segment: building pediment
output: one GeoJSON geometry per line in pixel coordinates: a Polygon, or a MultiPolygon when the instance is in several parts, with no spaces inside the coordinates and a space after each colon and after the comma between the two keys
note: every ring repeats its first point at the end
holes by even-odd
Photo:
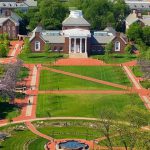
{"type": "Polygon", "coordinates": [[[63,30],[62,32],[65,37],[91,37],[91,35],[90,30],[83,29],[77,28],[73,29],[71,29],[63,30]]]}

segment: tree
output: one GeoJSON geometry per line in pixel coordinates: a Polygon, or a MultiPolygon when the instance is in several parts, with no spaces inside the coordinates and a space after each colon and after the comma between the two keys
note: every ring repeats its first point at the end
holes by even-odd
{"type": "Polygon", "coordinates": [[[148,26],[144,26],[146,27],[143,27],[142,31],[143,29],[143,40],[146,44],[150,46],[150,27],[148,26]]]}
{"type": "Polygon", "coordinates": [[[133,45],[129,44],[125,47],[125,51],[127,54],[131,54],[132,52],[132,46],[133,45]]]}
{"type": "Polygon", "coordinates": [[[66,7],[65,7],[63,3],[58,0],[42,0],[39,5],[40,5],[39,10],[39,14],[41,17],[41,22],[42,26],[46,29],[60,29],[61,27],[62,22],[66,16],[67,11],[68,11],[66,7]]]}
{"type": "Polygon", "coordinates": [[[15,91],[16,85],[18,78],[18,74],[22,65],[22,61],[18,60],[17,61],[17,62],[13,64],[9,64],[7,67],[7,70],[4,77],[0,80],[0,94],[3,99],[5,99],[10,98],[8,99],[13,100],[15,97],[15,91]]]}
{"type": "Polygon", "coordinates": [[[148,125],[149,120],[150,122],[149,116],[149,112],[145,111],[146,110],[141,109],[134,104],[135,105],[131,105],[130,107],[130,105],[125,107],[124,114],[124,115],[126,119],[130,124],[130,125],[135,127],[138,128],[142,128],[140,127],[148,125]]]}
{"type": "Polygon", "coordinates": [[[101,109],[100,116],[100,120],[99,129],[100,131],[103,135],[104,136],[106,137],[106,143],[105,143],[108,148],[108,149],[112,150],[113,148],[113,143],[111,139],[111,132],[113,124],[113,119],[114,119],[116,115],[114,111],[110,109],[103,109],[102,111],[101,109]]]}
{"type": "Polygon", "coordinates": [[[136,41],[141,40],[142,40],[142,38],[143,34],[141,25],[137,23],[135,23],[131,25],[129,29],[128,28],[126,35],[127,33],[128,38],[132,41],[138,42],[136,41]]]}
{"type": "Polygon", "coordinates": [[[129,14],[130,10],[128,6],[126,4],[124,0],[114,0],[113,3],[113,11],[115,20],[115,24],[116,30],[121,32],[125,32],[125,26],[124,21],[125,17],[129,14]]]}
{"type": "Polygon", "coordinates": [[[116,130],[121,143],[123,144],[126,150],[128,150],[128,148],[132,150],[138,145],[138,147],[141,147],[145,142],[145,147],[147,147],[147,142],[150,141],[145,138],[139,143],[139,142],[142,138],[144,133],[141,131],[141,127],[148,125],[149,119],[149,112],[146,111],[141,109],[135,105],[131,105],[133,106],[127,106],[125,107],[123,112],[124,116],[124,120],[127,120],[127,123],[120,123],[114,124],[116,130]]]}
{"type": "Polygon", "coordinates": [[[105,52],[107,55],[111,53],[113,48],[113,43],[111,42],[109,43],[105,46],[105,52]]]}
{"type": "Polygon", "coordinates": [[[7,52],[8,52],[4,44],[1,44],[0,47],[0,56],[3,57],[7,57],[7,52]]]}
{"type": "Polygon", "coordinates": [[[8,36],[9,37],[7,33],[4,33],[3,35],[3,39],[6,40],[8,40],[8,36]]]}
{"type": "Polygon", "coordinates": [[[29,39],[27,38],[25,38],[24,43],[24,45],[22,51],[23,54],[29,55],[31,52],[29,39]]]}
{"type": "Polygon", "coordinates": [[[50,51],[50,46],[47,42],[44,46],[44,50],[45,54],[48,54],[50,51]]]}

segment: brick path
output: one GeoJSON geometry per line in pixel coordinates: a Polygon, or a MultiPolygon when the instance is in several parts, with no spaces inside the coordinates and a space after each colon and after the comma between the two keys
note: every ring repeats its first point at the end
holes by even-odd
{"type": "Polygon", "coordinates": [[[10,43],[11,47],[10,45],[10,50],[8,54],[9,57],[17,57],[17,55],[21,52],[21,48],[23,44],[23,41],[11,41],[10,43]]]}
{"type": "Polygon", "coordinates": [[[95,66],[104,65],[105,63],[103,61],[90,58],[70,58],[66,59],[60,59],[55,62],[54,65],[59,66],[95,66]]]}
{"type": "MultiPolygon", "coordinates": [[[[26,79],[26,83],[29,87],[33,85],[33,88],[26,91],[26,93],[30,95],[30,97],[28,97],[23,101],[20,100],[16,100],[16,103],[22,107],[21,115],[19,117],[13,118],[13,124],[17,123],[26,122],[27,127],[34,133],[44,138],[49,140],[53,140],[52,138],[37,131],[30,121],[39,120],[56,120],[54,119],[63,120],[71,119],[78,120],[97,120],[97,118],[74,117],[62,117],[42,118],[36,118],[36,109],[37,97],[38,93],[42,94],[46,93],[50,93],[68,94],[70,93],[75,94],[79,94],[79,93],[83,94],[89,93],[96,94],[116,94],[135,93],[135,92],[139,94],[144,103],[149,110],[150,110],[150,100],[148,94],[150,94],[150,92],[142,87],[138,81],[139,79],[134,76],[134,75],[128,66],[132,66],[136,65],[136,61],[132,61],[132,62],[123,63],[123,67],[125,71],[132,83],[133,83],[134,87],[132,88],[131,89],[125,86],[105,81],[96,79],[89,77],[76,74],[50,68],[43,68],[51,71],[83,79],[102,84],[104,84],[115,87],[120,88],[125,90],[123,91],[113,91],[87,90],[73,90],[45,91],[38,91],[39,79],[41,67],[41,65],[34,66],[36,65],[32,64],[26,64],[24,65],[30,69],[30,74],[29,78],[26,79]],[[32,104],[28,106],[29,99],[32,104]]],[[[96,60],[90,58],[88,59],[71,59],[59,60],[53,65],[81,65],[79,66],[85,65],[89,66],[104,65],[116,66],[120,66],[120,64],[106,64],[102,61],[96,60]]],[[[10,58],[2,59],[0,59],[1,64],[2,63],[6,63],[15,62],[16,60],[17,55],[20,53],[21,49],[23,43],[19,41],[15,41],[11,42],[12,46],[9,53],[10,58]]],[[[0,120],[0,126],[8,125],[7,124],[7,120],[0,120]]],[[[148,127],[144,127],[145,130],[150,130],[150,128],[148,127]]],[[[119,150],[124,149],[120,147],[119,148],[115,147],[114,149],[118,149],[119,150]]],[[[99,147],[97,148],[104,149],[108,149],[105,147],[99,147]]]]}
{"type": "Polygon", "coordinates": [[[25,122],[25,123],[29,130],[35,134],[48,140],[51,141],[53,140],[53,138],[46,135],[38,131],[31,122],[25,122]]]}
{"type": "Polygon", "coordinates": [[[149,94],[150,96],[150,91],[143,88],[139,82],[138,78],[136,78],[134,74],[133,74],[131,70],[128,66],[124,65],[123,67],[126,73],[133,84],[136,92],[138,93],[144,103],[144,104],[149,111],[150,109],[150,99],[149,94]]]}
{"type": "MultiPolygon", "coordinates": [[[[129,91],[121,90],[123,91],[119,90],[121,91],[113,90],[51,90],[47,91],[38,91],[38,94],[130,94],[131,92],[131,91],[129,91]]],[[[132,93],[134,93],[137,91],[133,91],[132,93]]]]}

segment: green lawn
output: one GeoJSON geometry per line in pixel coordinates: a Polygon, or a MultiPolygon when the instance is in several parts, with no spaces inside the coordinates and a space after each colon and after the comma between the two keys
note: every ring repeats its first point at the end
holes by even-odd
{"type": "Polygon", "coordinates": [[[44,53],[34,53],[28,54],[28,56],[25,54],[21,53],[18,57],[24,61],[26,63],[43,63],[41,64],[46,63],[50,63],[55,61],[60,58],[63,58],[63,54],[55,53],[50,53],[49,55],[44,53]]]}
{"type": "Polygon", "coordinates": [[[29,69],[25,67],[22,67],[20,70],[18,79],[19,78],[21,80],[28,77],[29,75],[29,69]]]}
{"type": "Polygon", "coordinates": [[[147,80],[139,82],[141,83],[141,84],[144,88],[149,89],[150,87],[150,80],[147,80]]]}
{"type": "MultiPolygon", "coordinates": [[[[133,66],[135,67],[131,67],[132,71],[136,77],[143,77],[144,74],[141,70],[140,66],[133,66]]],[[[147,89],[150,88],[150,80],[146,79],[148,80],[144,80],[140,82],[143,87],[147,89]]]]}
{"type": "MultiPolygon", "coordinates": [[[[26,145],[28,150],[42,150],[44,149],[44,145],[48,142],[47,140],[40,137],[39,137],[28,130],[22,131],[14,131],[14,130],[9,133],[11,133],[11,137],[7,138],[3,141],[1,142],[0,140],[0,150],[1,148],[4,150],[23,150],[24,145],[26,145]]],[[[85,127],[74,126],[60,127],[47,126],[45,127],[38,128],[39,131],[47,135],[49,135],[55,138],[61,139],[62,138],[72,138],[83,139],[87,138],[89,140],[99,137],[100,135],[99,131],[93,128],[85,127]]],[[[4,127],[6,128],[0,128],[0,132],[3,132],[10,131],[10,128],[8,127],[4,127]],[[8,130],[6,129],[9,128],[8,130]]],[[[12,129],[14,126],[13,124],[12,129]]]]}
{"type": "Polygon", "coordinates": [[[98,129],[95,129],[87,127],[72,126],[69,126],[65,127],[48,127],[44,129],[45,128],[41,128],[41,130],[39,127],[39,131],[56,139],[63,139],[67,138],[71,139],[73,138],[80,139],[78,138],[83,139],[91,140],[97,138],[101,136],[100,131],[99,133],[98,129]]]}
{"type": "MultiPolygon", "coordinates": [[[[55,94],[43,95],[42,94],[38,96],[37,111],[37,117],[47,117],[64,116],[93,117],[98,117],[100,110],[109,109],[107,108],[112,109],[118,114],[122,116],[121,112],[123,111],[124,107],[131,104],[135,104],[139,107],[146,110],[145,106],[144,106],[142,101],[140,100],[139,96],[135,95],[123,94],[125,95],[108,95],[104,94],[100,95],[96,94],[92,95],[93,94],[86,94],[78,95],[80,94],[74,95],[70,94],[66,95],[59,95],[55,94]]],[[[120,119],[122,119],[118,117],[120,116],[117,117],[120,119]]]]}
{"type": "Polygon", "coordinates": [[[34,139],[28,146],[28,150],[44,150],[44,145],[48,143],[49,141],[45,139],[41,138],[36,138],[38,139],[34,139]]]}
{"type": "Polygon", "coordinates": [[[18,106],[14,105],[15,104],[10,104],[7,102],[0,102],[0,119],[7,119],[5,118],[10,119],[16,117],[20,114],[20,112],[18,106]]]}
{"type": "Polygon", "coordinates": [[[108,90],[119,90],[119,88],[117,88],[101,84],[85,80],[69,76],[57,73],[52,72],[47,70],[42,70],[40,76],[40,84],[39,89],[42,90],[59,90],[57,89],[64,90],[76,90],[87,89],[85,90],[91,89],[108,90]]]}
{"type": "Polygon", "coordinates": [[[110,54],[110,56],[102,55],[94,55],[90,57],[95,58],[101,60],[102,60],[107,63],[113,64],[117,64],[120,63],[118,64],[131,61],[137,59],[137,56],[136,55],[122,54],[110,54]]]}
{"type": "Polygon", "coordinates": [[[116,67],[108,66],[62,66],[64,67],[59,66],[58,67],[54,67],[54,68],[70,72],[78,74],[87,76],[102,80],[111,82],[120,84],[125,85],[130,85],[130,81],[129,80],[125,74],[122,68],[120,67],[114,66],[116,67]]]}
{"type": "Polygon", "coordinates": [[[132,69],[132,71],[136,77],[142,77],[143,75],[142,71],[141,70],[140,66],[134,66],[130,68],[132,69]]]}

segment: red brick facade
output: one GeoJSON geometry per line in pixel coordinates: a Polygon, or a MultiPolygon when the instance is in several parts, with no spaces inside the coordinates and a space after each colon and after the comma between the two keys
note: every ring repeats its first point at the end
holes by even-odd
{"type": "MultiPolygon", "coordinates": [[[[56,52],[68,54],[69,52],[69,37],[66,37],[64,43],[51,43],[49,44],[52,51],[52,52],[56,52]]],[[[31,40],[30,45],[31,43],[31,48],[32,52],[40,52],[44,51],[44,47],[45,43],[43,39],[40,36],[40,34],[36,33],[34,38],[31,40]],[[38,41],[40,42],[40,49],[39,51],[35,51],[35,42],[38,41]]],[[[113,49],[112,52],[115,53],[124,53],[124,49],[125,49],[127,43],[126,42],[123,38],[122,39],[118,33],[117,35],[112,41],[113,45],[113,49]],[[118,42],[120,43],[120,50],[118,51],[115,50],[115,43],[118,42]]],[[[91,38],[88,38],[87,41],[87,51],[89,55],[92,54],[98,53],[102,53],[104,51],[105,47],[106,44],[92,44],[91,38]]],[[[85,43],[84,39],[83,38],[82,45],[83,47],[85,43]]],[[[77,44],[81,43],[80,42],[79,38],[78,40],[77,38],[77,44]]]]}
{"type": "Polygon", "coordinates": [[[35,37],[30,41],[31,51],[33,52],[40,52],[44,51],[45,41],[41,38],[39,33],[35,33],[35,37]],[[40,43],[40,49],[37,51],[35,49],[35,45],[36,41],[39,41],[40,43]]]}
{"type": "Polygon", "coordinates": [[[119,35],[115,37],[112,42],[113,44],[113,51],[111,52],[116,53],[124,53],[125,51],[124,50],[127,44],[126,43],[119,35]],[[120,43],[120,51],[115,51],[115,43],[118,42],[120,43]]]}
{"type": "Polygon", "coordinates": [[[8,19],[2,24],[4,25],[0,26],[0,34],[2,34],[7,33],[9,37],[9,39],[17,39],[17,35],[19,34],[19,26],[16,26],[14,22],[10,19],[8,19]]]}

